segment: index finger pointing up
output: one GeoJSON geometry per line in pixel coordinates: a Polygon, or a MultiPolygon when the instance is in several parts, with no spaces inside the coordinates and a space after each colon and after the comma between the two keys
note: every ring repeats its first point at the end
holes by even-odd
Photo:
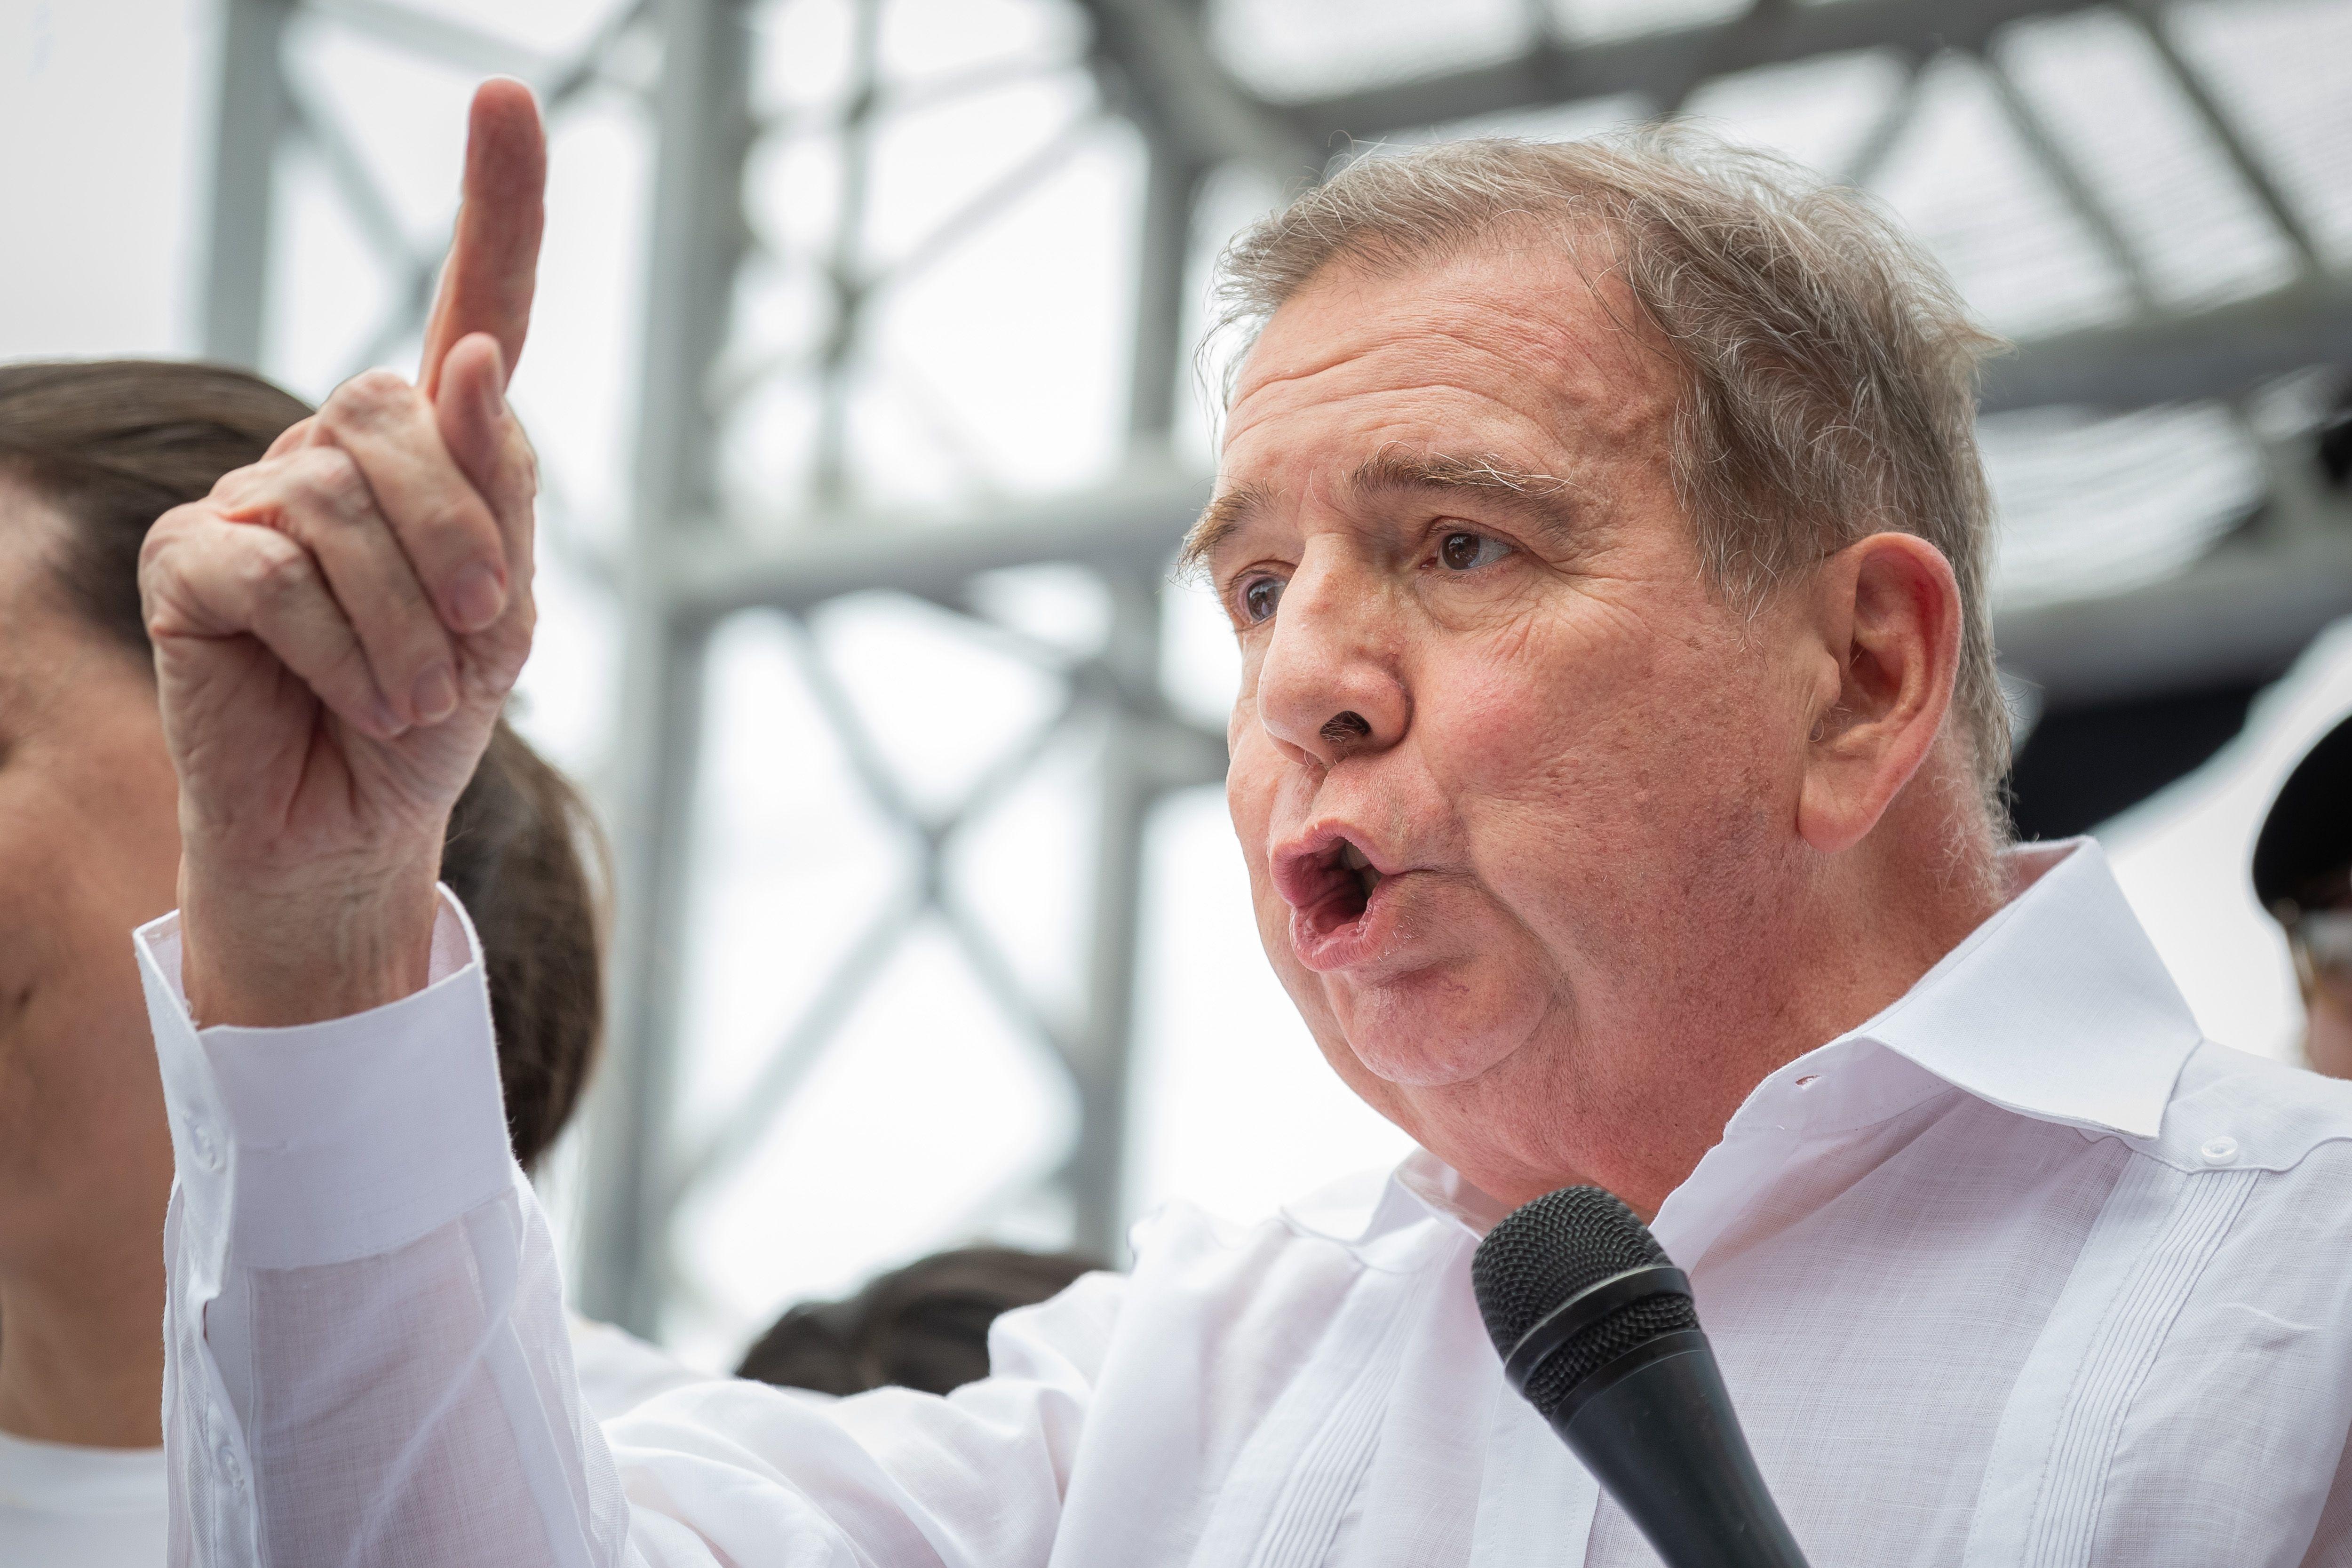
{"type": "Polygon", "coordinates": [[[544,214],[546,142],[536,103],[528,87],[513,79],[493,78],[478,88],[471,107],[461,204],[451,249],[425,332],[419,384],[429,398],[437,391],[442,362],[451,347],[472,331],[487,331],[498,340],[509,375],[521,353],[529,321],[544,214]]]}

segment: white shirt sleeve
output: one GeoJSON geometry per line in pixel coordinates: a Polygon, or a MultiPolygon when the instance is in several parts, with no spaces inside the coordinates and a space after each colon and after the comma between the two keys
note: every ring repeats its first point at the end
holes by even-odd
{"type": "Polygon", "coordinates": [[[583,1401],[594,1419],[608,1423],[660,1394],[680,1387],[713,1380],[714,1375],[685,1365],[662,1350],[616,1327],[568,1311],[566,1315],[569,1342],[583,1401]]]}
{"type": "Polygon", "coordinates": [[[172,1124],[177,1172],[167,1235],[165,1436],[173,1514],[171,1562],[192,1568],[267,1563],[540,1564],[604,1568],[625,1562],[627,1519],[612,1461],[577,1393],[551,1236],[508,1144],[482,965],[469,921],[445,890],[426,989],[352,1018],[292,1028],[193,1027],[184,999],[177,916],[146,926],[135,937],[172,1124]]]}
{"type": "Polygon", "coordinates": [[[337,1563],[357,1568],[622,1568],[625,1565],[1042,1564],[1050,1552],[1080,1431],[1122,1296],[1123,1280],[1097,1275],[1044,1308],[1008,1316],[992,1337],[996,1375],[946,1400],[897,1389],[834,1403],[728,1379],[660,1394],[615,1428],[619,1462],[581,1398],[549,1229],[508,1144],[479,947],[462,910],[445,889],[427,989],[360,1016],[292,1029],[194,1028],[185,1007],[176,915],[136,933],[179,1168],[167,1225],[165,1428],[173,1568],[337,1563]]]}

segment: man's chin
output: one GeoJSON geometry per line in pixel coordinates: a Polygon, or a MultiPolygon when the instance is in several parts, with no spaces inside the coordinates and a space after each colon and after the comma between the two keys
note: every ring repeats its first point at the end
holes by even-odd
{"type": "Polygon", "coordinates": [[[1499,1005],[1474,983],[1428,971],[1375,984],[1348,985],[1348,995],[1332,997],[1343,1038],[1355,1059],[1373,1077],[1403,1089],[1434,1089],[1465,1082],[1485,1074],[1524,1043],[1535,1019],[1520,1019],[1516,996],[1499,1005]]]}

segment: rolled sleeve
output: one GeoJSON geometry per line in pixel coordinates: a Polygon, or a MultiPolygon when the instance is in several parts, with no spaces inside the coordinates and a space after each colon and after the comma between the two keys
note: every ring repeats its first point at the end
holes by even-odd
{"type": "Polygon", "coordinates": [[[246,1268],[290,1268],[373,1256],[397,1248],[507,1191],[510,1160],[479,943],[459,903],[442,889],[429,984],[416,994],[348,1018],[286,1028],[195,1027],[183,985],[179,915],[168,915],[134,933],[158,1052],[188,1223],[226,1243],[226,1258],[246,1268]]]}

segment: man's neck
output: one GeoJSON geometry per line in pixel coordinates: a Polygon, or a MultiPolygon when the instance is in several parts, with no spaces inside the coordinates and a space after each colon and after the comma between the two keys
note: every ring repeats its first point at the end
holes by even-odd
{"type": "Polygon", "coordinates": [[[1514,1205],[1571,1184],[1603,1185],[1647,1218],[1687,1178],[1755,1087],[1774,1071],[1864,1023],[1900,997],[2011,896],[1990,837],[1935,854],[1890,835],[1873,849],[1782,885],[1780,897],[1744,906],[1743,919],[1710,931],[1695,923],[1690,942],[1640,984],[1579,1000],[1561,1047],[1469,1086],[1414,1135],[1483,1190],[1514,1205]]]}
{"type": "Polygon", "coordinates": [[[0,1431],[39,1441],[111,1447],[150,1447],[159,1444],[163,1351],[161,1329],[163,1280],[160,1244],[104,1258],[79,1257],[47,1264],[36,1278],[26,1272],[0,1277],[0,1431]]]}

